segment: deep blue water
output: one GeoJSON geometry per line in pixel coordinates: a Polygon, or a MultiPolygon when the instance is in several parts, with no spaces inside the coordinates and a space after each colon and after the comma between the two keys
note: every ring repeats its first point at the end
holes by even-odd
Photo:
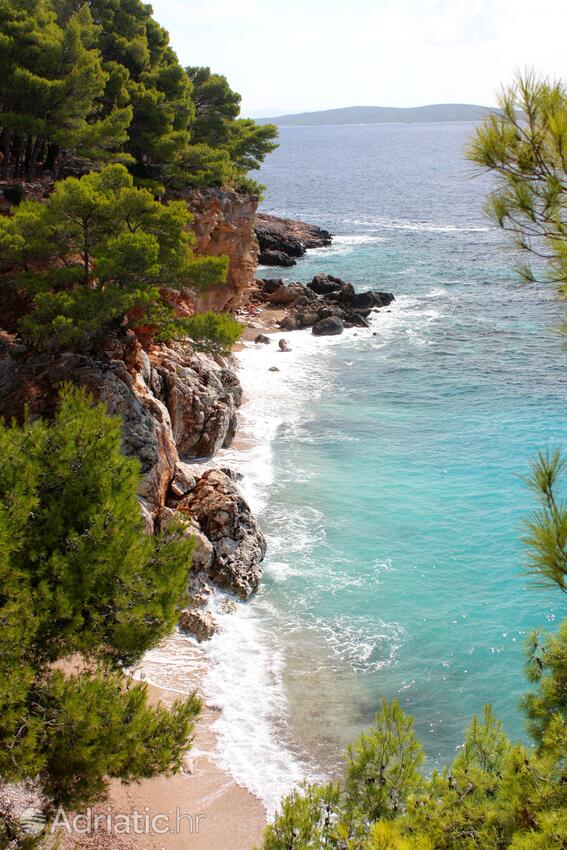
{"type": "Polygon", "coordinates": [[[251,609],[263,632],[283,647],[282,672],[292,733],[320,763],[332,762],[338,747],[370,722],[382,697],[397,697],[413,716],[432,764],[452,756],[472,715],[490,701],[512,737],[524,736],[518,701],[524,689],[523,646],[528,629],[551,626],[566,610],[560,594],[534,589],[525,578],[522,521],[535,505],[524,481],[536,449],[567,443],[565,355],[561,338],[553,331],[562,313],[553,290],[541,284],[522,284],[511,271],[517,259],[505,236],[488,223],[482,211],[490,179],[475,174],[463,155],[472,124],[441,124],[282,128],[280,147],[266,162],[258,178],[267,185],[263,210],[316,223],[338,234],[331,248],[310,252],[295,268],[262,270],[261,275],[307,281],[317,272],[331,272],[361,288],[387,289],[397,296],[391,312],[377,315],[371,332],[315,341],[307,331],[288,334],[293,358],[266,391],[269,354],[247,351],[242,377],[249,390],[261,383],[268,407],[251,409],[250,417],[273,417],[269,456],[257,460],[256,485],[262,490],[260,517],[270,544],[264,584],[251,609]]]}

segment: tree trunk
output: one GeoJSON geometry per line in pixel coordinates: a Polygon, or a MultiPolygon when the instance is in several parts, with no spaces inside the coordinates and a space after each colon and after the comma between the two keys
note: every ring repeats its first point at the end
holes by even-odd
{"type": "Polygon", "coordinates": [[[51,143],[48,148],[47,154],[44,165],[44,170],[48,170],[55,173],[56,161],[60,151],[59,144],[51,143]]]}

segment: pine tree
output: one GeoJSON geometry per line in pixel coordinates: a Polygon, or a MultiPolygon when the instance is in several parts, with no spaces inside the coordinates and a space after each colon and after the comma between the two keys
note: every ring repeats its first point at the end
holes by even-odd
{"type": "Polygon", "coordinates": [[[126,129],[132,118],[131,109],[126,105],[103,116],[98,114],[98,103],[109,77],[103,69],[100,54],[95,45],[97,31],[87,6],[82,6],[71,14],[63,28],[58,24],[56,14],[48,0],[6,0],[0,6],[0,149],[2,153],[1,177],[33,177],[39,169],[57,170],[57,159],[68,154],[97,157],[102,160],[111,158],[126,139],[126,129]]]}
{"type": "Polygon", "coordinates": [[[127,782],[177,769],[189,742],[200,702],[193,696],[169,710],[147,706],[145,685],[130,682],[123,672],[174,627],[177,605],[185,592],[192,543],[181,535],[165,538],[145,534],[135,494],[139,477],[137,462],[120,454],[120,420],[112,418],[81,391],[67,387],[61,394],[60,407],[53,422],[38,421],[0,426],[0,443],[3,459],[0,478],[0,774],[6,782],[32,778],[39,782],[51,804],[82,805],[102,797],[109,777],[117,777],[127,782]],[[77,657],[83,660],[77,672],[65,672],[77,657]]]}
{"type": "MultiPolygon", "coordinates": [[[[498,185],[488,201],[488,213],[497,224],[511,233],[518,248],[549,268],[551,277],[563,294],[567,294],[567,224],[564,213],[566,204],[567,166],[565,151],[567,144],[567,92],[563,83],[540,80],[533,74],[526,74],[502,91],[498,101],[503,114],[491,116],[477,131],[468,151],[469,158],[495,176],[498,185]]],[[[535,279],[534,270],[527,263],[520,271],[527,280],[535,279]]]]}
{"type": "Polygon", "coordinates": [[[151,326],[157,333],[166,326],[174,330],[176,325],[171,309],[159,288],[191,286],[201,289],[225,281],[228,263],[227,257],[193,257],[191,250],[192,238],[187,229],[190,215],[184,202],[178,201],[162,204],[155,200],[150,192],[133,186],[133,178],[123,165],[113,165],[78,179],[72,178],[59,182],[47,203],[25,202],[15,209],[11,217],[0,220],[0,252],[4,266],[20,288],[27,289],[34,297],[32,311],[22,320],[21,329],[25,337],[40,348],[85,347],[113,321],[129,318],[130,324],[151,326]]]}

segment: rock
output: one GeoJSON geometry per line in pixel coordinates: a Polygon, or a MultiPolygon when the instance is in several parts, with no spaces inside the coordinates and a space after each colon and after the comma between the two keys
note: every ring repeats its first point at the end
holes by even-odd
{"type": "Polygon", "coordinates": [[[59,388],[63,382],[84,386],[96,399],[105,403],[109,413],[122,417],[123,452],[139,459],[142,475],[139,494],[149,515],[145,521],[156,517],[165,503],[172,482],[177,478],[174,495],[180,495],[187,482],[181,482],[178,465],[181,455],[188,457],[211,456],[220,446],[229,445],[234,435],[242,390],[230,360],[193,353],[187,346],[155,344],[146,354],[133,332],[121,329],[101,342],[100,351],[84,354],[65,352],[54,354],[35,352],[6,336],[0,340],[0,415],[9,420],[15,418],[21,422],[27,405],[32,417],[52,417],[57,404],[59,388]]]}
{"type": "Polygon", "coordinates": [[[285,284],[282,278],[278,279],[261,279],[260,282],[262,291],[266,296],[274,292],[285,284]]]}
{"type": "Polygon", "coordinates": [[[293,315],[288,315],[278,322],[279,327],[284,330],[291,331],[300,329],[301,325],[297,317],[293,315]]]}
{"type": "Polygon", "coordinates": [[[355,294],[353,302],[353,306],[357,308],[378,308],[386,306],[395,300],[393,294],[371,290],[355,294]]]}
{"type": "Polygon", "coordinates": [[[339,278],[330,275],[320,274],[314,277],[311,283],[307,284],[308,288],[318,295],[325,295],[340,290],[343,281],[339,278]]]}
{"type": "Polygon", "coordinates": [[[331,243],[332,237],[329,232],[318,227],[300,221],[281,218],[263,213],[258,213],[256,217],[255,230],[262,256],[276,252],[282,253],[291,258],[301,257],[307,249],[325,246],[331,243]]]}
{"type": "Polygon", "coordinates": [[[270,367],[269,367],[268,371],[273,372],[279,372],[280,370],[278,367],[274,366],[270,367]]]}
{"type": "Polygon", "coordinates": [[[342,319],[336,316],[330,316],[330,317],[322,319],[315,324],[312,329],[312,333],[315,335],[337,335],[342,333],[344,329],[344,324],[342,319]]]}
{"type": "Polygon", "coordinates": [[[349,283],[343,283],[337,295],[337,300],[342,304],[346,306],[354,306],[355,298],[355,293],[353,285],[349,283]]]}
{"type": "Polygon", "coordinates": [[[268,299],[269,303],[277,305],[288,305],[304,294],[304,288],[301,284],[293,283],[292,284],[280,286],[277,290],[268,295],[268,299]]]}
{"type": "Polygon", "coordinates": [[[210,639],[218,632],[219,628],[218,622],[212,613],[198,608],[191,608],[181,612],[179,623],[181,629],[194,635],[199,642],[210,639]]]}
{"type": "Polygon", "coordinates": [[[182,462],[178,462],[175,464],[174,475],[170,487],[173,495],[179,498],[184,495],[195,486],[196,478],[194,474],[192,474],[190,465],[182,462]]]}
{"type": "Polygon", "coordinates": [[[177,506],[162,508],[159,515],[159,523],[161,531],[166,533],[173,528],[184,537],[192,537],[194,544],[192,559],[190,581],[194,573],[201,573],[208,574],[214,560],[214,550],[211,542],[202,531],[197,521],[183,512],[177,510],[177,506]]]}
{"type": "MultiPolygon", "coordinates": [[[[348,311],[345,318],[349,322],[350,326],[364,327],[365,328],[369,327],[369,324],[365,317],[359,313],[354,311],[348,311]]],[[[345,328],[346,326],[346,320],[345,322],[345,328]]]]}
{"type": "Polygon", "coordinates": [[[296,265],[296,261],[294,258],[283,251],[275,250],[263,250],[259,255],[258,260],[259,264],[267,266],[290,267],[296,265]]]}
{"type": "Polygon", "coordinates": [[[208,571],[209,577],[220,587],[230,591],[242,598],[247,598],[255,592],[262,574],[261,565],[266,549],[265,540],[249,507],[235,484],[221,470],[207,470],[190,493],[179,502],[177,510],[191,515],[198,523],[201,530],[212,544],[214,552],[214,560],[208,571]]]}
{"type": "Polygon", "coordinates": [[[318,315],[320,320],[335,316],[340,318],[344,318],[345,314],[343,310],[335,305],[323,308],[319,311],[318,315]]]}
{"type": "Polygon", "coordinates": [[[223,467],[219,467],[220,471],[233,481],[239,481],[243,480],[243,474],[229,467],[223,467]]]}
{"type": "Polygon", "coordinates": [[[174,441],[179,455],[187,457],[210,457],[221,447],[230,445],[235,433],[237,422],[237,409],[242,399],[242,389],[234,371],[229,366],[228,361],[220,361],[225,365],[220,365],[207,355],[159,346],[152,349],[150,359],[160,383],[158,394],[169,412],[174,441]]]}
{"type": "Polygon", "coordinates": [[[280,352],[289,352],[290,350],[288,343],[285,339],[280,339],[278,344],[280,352]]]}
{"type": "Polygon", "coordinates": [[[141,511],[144,527],[146,534],[155,534],[155,528],[154,519],[150,507],[147,503],[143,498],[139,498],[139,503],[141,511]]]}
{"type": "Polygon", "coordinates": [[[295,314],[296,319],[299,324],[300,328],[310,327],[318,321],[320,317],[318,312],[306,310],[307,311],[302,311],[295,314]]]}
{"type": "Polygon", "coordinates": [[[269,344],[270,340],[267,336],[263,334],[258,334],[254,340],[255,344],[269,344]]]}
{"type": "Polygon", "coordinates": [[[312,300],[305,295],[301,295],[292,302],[294,309],[304,307],[309,305],[312,300]]]}

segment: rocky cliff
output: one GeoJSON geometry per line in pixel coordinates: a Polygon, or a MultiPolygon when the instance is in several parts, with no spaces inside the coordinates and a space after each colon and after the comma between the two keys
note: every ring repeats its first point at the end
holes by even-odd
{"type": "Polygon", "coordinates": [[[233,310],[245,303],[249,290],[253,285],[258,259],[259,248],[254,229],[258,198],[229,191],[211,188],[207,189],[185,191],[179,195],[185,201],[194,215],[192,227],[197,239],[195,250],[197,254],[218,256],[226,254],[229,258],[229,270],[226,284],[217,286],[197,298],[200,310],[233,310]]]}
{"type": "Polygon", "coordinates": [[[0,414],[7,419],[22,419],[26,405],[32,416],[50,417],[54,412],[59,386],[66,381],[83,386],[98,400],[105,402],[109,413],[121,416],[123,424],[123,449],[140,460],[142,475],[139,498],[147,531],[166,530],[174,518],[180,518],[187,532],[197,539],[190,589],[197,603],[204,603],[215,585],[245,599],[255,591],[261,576],[261,562],[265,553],[265,541],[229,470],[210,470],[190,460],[211,458],[220,447],[230,445],[235,433],[242,392],[232,358],[195,353],[189,346],[156,344],[144,349],[133,332],[121,328],[107,338],[102,351],[86,354],[67,352],[52,354],[34,352],[9,334],[0,335],[0,414]]]}

